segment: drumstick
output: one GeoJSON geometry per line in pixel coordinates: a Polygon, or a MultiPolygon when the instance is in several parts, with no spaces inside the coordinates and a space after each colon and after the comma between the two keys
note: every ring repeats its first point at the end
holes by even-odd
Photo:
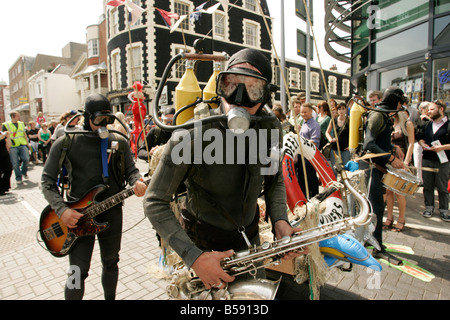
{"type": "Polygon", "coordinates": [[[419,168],[412,166],[406,166],[406,168],[415,169],[424,171],[439,172],[439,169],[438,168],[434,168],[424,167],[419,168]]]}

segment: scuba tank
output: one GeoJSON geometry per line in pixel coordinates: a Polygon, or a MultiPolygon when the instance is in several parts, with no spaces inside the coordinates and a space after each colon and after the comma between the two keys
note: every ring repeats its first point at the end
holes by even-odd
{"type": "MultiPolygon", "coordinates": [[[[217,96],[216,91],[216,82],[217,76],[221,71],[221,62],[219,61],[214,61],[213,69],[213,73],[210,78],[206,86],[204,87],[203,92],[203,100],[209,100],[216,96],[217,96]]],[[[217,103],[210,103],[211,108],[215,109],[215,108],[219,107],[217,103]]]]}
{"type": "MultiPolygon", "coordinates": [[[[202,92],[201,88],[199,86],[198,81],[193,70],[194,62],[193,60],[186,60],[186,70],[175,90],[175,106],[176,112],[185,106],[195,103],[198,98],[201,98],[202,92]]],[[[176,119],[176,124],[182,124],[194,117],[194,106],[180,112],[176,119]]]]}
{"type": "Polygon", "coordinates": [[[355,101],[352,106],[350,112],[349,136],[349,146],[350,154],[354,154],[358,148],[362,135],[362,116],[366,111],[366,109],[360,105],[355,101]]]}

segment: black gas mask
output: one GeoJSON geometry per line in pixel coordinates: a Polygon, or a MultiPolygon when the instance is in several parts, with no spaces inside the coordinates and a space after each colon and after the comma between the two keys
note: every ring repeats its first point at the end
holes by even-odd
{"type": "Polygon", "coordinates": [[[267,79],[263,78],[259,73],[250,69],[242,68],[233,68],[228,71],[219,73],[217,80],[216,91],[217,94],[222,97],[230,104],[246,107],[252,107],[260,103],[266,103],[269,92],[269,87],[267,79]]]}

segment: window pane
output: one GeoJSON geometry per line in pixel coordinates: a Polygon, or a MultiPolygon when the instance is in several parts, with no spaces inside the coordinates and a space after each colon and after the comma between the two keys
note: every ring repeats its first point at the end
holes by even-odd
{"type": "Polygon", "coordinates": [[[247,23],[245,26],[245,43],[250,46],[256,47],[257,31],[257,27],[254,25],[247,23]]]}
{"type": "Polygon", "coordinates": [[[397,57],[418,51],[424,49],[428,48],[428,23],[425,23],[418,26],[405,31],[399,34],[395,35],[383,40],[379,41],[375,43],[375,63],[385,61],[397,57]]]}
{"type": "Polygon", "coordinates": [[[450,15],[448,15],[434,20],[434,44],[437,45],[449,45],[450,43],[450,15]]]}
{"type": "Polygon", "coordinates": [[[425,83],[426,77],[425,77],[427,69],[425,63],[419,63],[412,65],[395,69],[380,73],[380,90],[383,90],[391,86],[396,86],[400,87],[409,98],[412,104],[417,104],[425,100],[425,90],[426,86],[425,83]]]}
{"type": "Polygon", "coordinates": [[[433,94],[432,99],[443,99],[448,106],[450,103],[450,57],[445,57],[447,58],[437,59],[433,61],[433,94]]]}
{"type": "Polygon", "coordinates": [[[421,20],[424,20],[428,18],[429,8],[429,4],[428,0],[400,0],[395,1],[389,0],[380,0],[378,5],[380,9],[380,27],[375,29],[374,32],[375,37],[378,38],[385,36],[415,23],[421,20]]]}
{"type": "Polygon", "coordinates": [[[435,12],[435,14],[450,12],[450,0],[434,0],[435,12]]]}
{"type": "Polygon", "coordinates": [[[357,9],[353,14],[354,20],[352,20],[353,33],[352,37],[353,45],[352,44],[353,55],[355,55],[362,50],[363,47],[369,43],[369,21],[372,20],[368,20],[369,16],[368,10],[369,4],[364,4],[362,7],[357,9]]]}
{"type": "MultiPolygon", "coordinates": [[[[175,13],[176,13],[180,16],[185,15],[189,16],[189,6],[186,4],[178,2],[175,2],[174,5],[175,9],[175,13]]],[[[189,30],[189,19],[185,19],[181,24],[181,28],[185,30],[189,30]]]]}

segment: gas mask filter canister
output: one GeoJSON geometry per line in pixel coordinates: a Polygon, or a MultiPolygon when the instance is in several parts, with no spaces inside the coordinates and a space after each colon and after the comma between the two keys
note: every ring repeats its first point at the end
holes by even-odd
{"type": "Polygon", "coordinates": [[[236,107],[231,109],[228,113],[228,127],[232,132],[236,134],[240,134],[243,133],[249,129],[250,125],[250,116],[249,114],[244,108],[240,107],[236,107]]]}

